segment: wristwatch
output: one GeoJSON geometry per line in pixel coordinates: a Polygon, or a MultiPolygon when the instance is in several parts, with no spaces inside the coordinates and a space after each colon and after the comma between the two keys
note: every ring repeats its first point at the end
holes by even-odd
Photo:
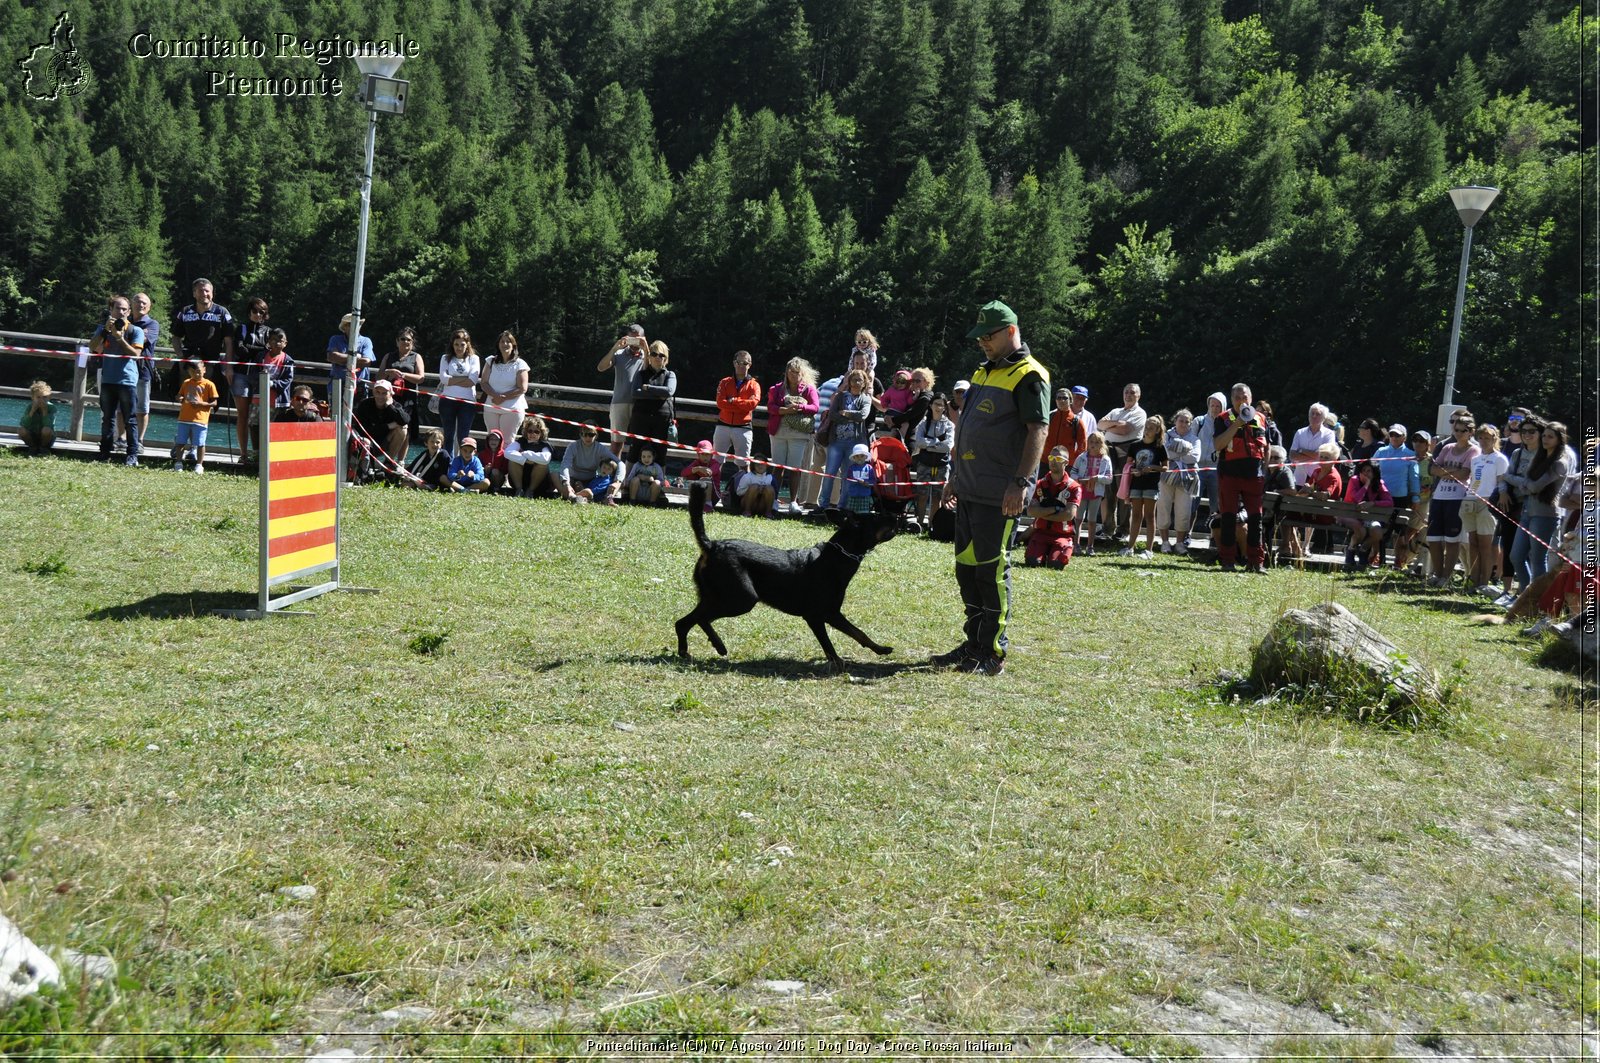
{"type": "Polygon", "coordinates": [[[1028,476],[1018,476],[1014,478],[1013,483],[1017,486],[1025,489],[1034,486],[1037,478],[1028,476]]]}

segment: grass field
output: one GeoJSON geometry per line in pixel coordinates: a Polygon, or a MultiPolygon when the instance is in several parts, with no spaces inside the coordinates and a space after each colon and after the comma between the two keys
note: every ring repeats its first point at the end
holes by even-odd
{"type": "MultiPolygon", "coordinates": [[[[830,677],[803,622],[765,609],[718,625],[732,656],[717,660],[697,631],[692,664],[676,659],[671,621],[692,606],[692,543],[684,514],[361,489],[345,495],[345,578],[379,595],[330,594],[302,606],[316,615],[244,623],[207,616],[208,607],[252,604],[256,543],[254,481],[0,455],[0,633],[1,909],[38,942],[116,958],[121,986],[67,984],[0,1016],[0,1055],[114,1052],[150,1056],[371,1049],[426,1055],[596,1050],[587,1030],[698,1038],[739,1031],[920,1035],[987,1030],[1018,1050],[1095,1055],[1578,1054],[1595,1019],[1593,863],[1579,863],[1579,835],[1594,812],[1593,697],[1510,630],[1469,627],[1466,599],[1310,572],[1231,577],[1177,559],[1082,558],[1065,573],[1017,570],[1012,657],[997,679],[929,672],[926,657],[955,643],[959,622],[948,546],[900,537],[867,558],[845,611],[896,654],[880,659],[841,639],[852,674],[830,677]],[[1454,725],[1422,732],[1376,730],[1277,705],[1224,702],[1215,691],[1286,606],[1332,599],[1351,607],[1420,663],[1461,681],[1454,725]],[[318,890],[307,902],[276,892],[301,883],[318,890]]],[[[789,546],[817,541],[816,527],[713,516],[709,530],[789,546]]]]}

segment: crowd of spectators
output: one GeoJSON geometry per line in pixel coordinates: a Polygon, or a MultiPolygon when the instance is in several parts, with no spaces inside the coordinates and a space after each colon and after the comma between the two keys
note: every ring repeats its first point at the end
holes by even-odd
{"type": "MultiPolygon", "coordinates": [[[[1292,432],[1280,427],[1270,401],[1252,401],[1247,388],[1207,395],[1203,416],[1179,406],[1169,417],[1145,410],[1141,386],[1129,382],[1115,405],[1096,416],[1085,385],[1057,388],[1037,485],[1029,502],[1029,561],[1060,567],[1103,544],[1138,560],[1189,553],[1205,531],[1225,569],[1243,552],[1249,569],[1260,570],[1269,555],[1305,557],[1316,530],[1260,527],[1262,490],[1363,504],[1366,511],[1341,513],[1322,534],[1342,539],[1346,572],[1409,571],[1439,589],[1454,581],[1514,612],[1528,613],[1530,596],[1551,607],[1577,602],[1585,571],[1563,560],[1588,558],[1594,522],[1593,447],[1581,462],[1564,425],[1518,406],[1496,427],[1458,409],[1445,439],[1366,416],[1349,438],[1345,420],[1315,402],[1292,432]],[[1382,519],[1384,509],[1408,512],[1409,523],[1382,519]]],[[[790,358],[764,392],[750,351],[736,351],[715,392],[716,421],[706,439],[680,441],[670,349],[632,324],[596,364],[612,382],[606,442],[597,423],[578,423],[573,441],[556,452],[545,417],[529,414],[529,368],[511,331],[502,332],[485,359],[466,329],[454,329],[436,367],[438,387],[426,389],[430,369],[413,328],[402,328],[381,360],[365,334],[352,343],[350,314],[324,344],[330,392],[337,389],[352,420],[352,476],[438,490],[566,499],[576,503],[665,505],[669,490],[702,479],[729,510],[752,516],[791,516],[817,508],[866,508],[907,480],[908,520],[918,527],[936,522],[967,381],[943,391],[927,366],[883,366],[877,337],[859,329],[837,375],[824,380],[805,358],[790,358]],[[674,480],[664,461],[674,445],[693,455],[674,480]],[[882,461],[886,440],[903,449],[904,465],[882,461]],[[764,402],[767,450],[759,446],[754,427],[764,402]]],[[[201,277],[167,333],[180,354],[171,392],[179,401],[178,437],[171,451],[172,467],[203,472],[211,413],[228,411],[242,461],[251,462],[252,419],[315,420],[330,414],[303,380],[264,299],[248,298],[243,322],[215,301],[213,284],[201,277]]],[[[98,362],[103,457],[139,465],[162,332],[145,294],[112,296],[88,346],[98,362]]],[[[48,453],[55,441],[52,392],[37,382],[20,429],[28,453],[48,453]]]]}

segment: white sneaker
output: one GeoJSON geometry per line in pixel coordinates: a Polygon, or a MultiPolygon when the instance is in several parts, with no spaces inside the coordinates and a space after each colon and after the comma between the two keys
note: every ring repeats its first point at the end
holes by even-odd
{"type": "Polygon", "coordinates": [[[1509,592],[1501,594],[1492,604],[1496,607],[1501,608],[1509,608],[1516,600],[1517,596],[1509,592]]]}
{"type": "Polygon", "coordinates": [[[1522,630],[1523,636],[1536,637],[1542,634],[1552,627],[1553,622],[1550,617],[1546,615],[1541,617],[1532,625],[1522,630]]]}
{"type": "Polygon", "coordinates": [[[195,474],[204,474],[205,470],[203,463],[197,461],[194,466],[193,470],[195,474]]]}
{"type": "Polygon", "coordinates": [[[1146,549],[1140,551],[1134,555],[1135,558],[1141,560],[1151,560],[1153,556],[1150,550],[1146,549]]]}
{"type": "Polygon", "coordinates": [[[1127,557],[1132,557],[1134,552],[1131,547],[1124,547],[1118,551],[1118,556],[1127,557]]]}

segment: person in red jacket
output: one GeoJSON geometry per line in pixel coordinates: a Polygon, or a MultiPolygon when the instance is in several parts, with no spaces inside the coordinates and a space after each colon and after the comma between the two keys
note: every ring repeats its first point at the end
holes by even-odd
{"type": "Polygon", "coordinates": [[[734,374],[719,381],[716,399],[719,415],[719,423],[714,430],[713,443],[716,452],[725,454],[731,451],[737,455],[739,467],[744,468],[751,452],[753,436],[753,415],[761,399],[759,384],[751,374],[752,356],[748,351],[740,350],[735,353],[733,361],[734,374]]]}
{"type": "Polygon", "coordinates": [[[1247,516],[1246,543],[1247,555],[1246,572],[1264,574],[1265,556],[1262,538],[1263,473],[1268,444],[1264,420],[1253,407],[1251,388],[1239,382],[1231,390],[1231,406],[1214,419],[1214,448],[1219,455],[1218,472],[1219,513],[1215,525],[1215,536],[1221,568],[1226,572],[1234,572],[1239,548],[1237,537],[1237,513],[1242,505],[1247,516]]]}
{"type": "Polygon", "coordinates": [[[1076,537],[1075,524],[1083,497],[1082,486],[1068,474],[1068,449],[1058,444],[1047,457],[1048,475],[1036,484],[1025,513],[1034,518],[1025,553],[1025,564],[1029,566],[1047,566],[1054,569],[1064,569],[1071,561],[1076,537]]]}

